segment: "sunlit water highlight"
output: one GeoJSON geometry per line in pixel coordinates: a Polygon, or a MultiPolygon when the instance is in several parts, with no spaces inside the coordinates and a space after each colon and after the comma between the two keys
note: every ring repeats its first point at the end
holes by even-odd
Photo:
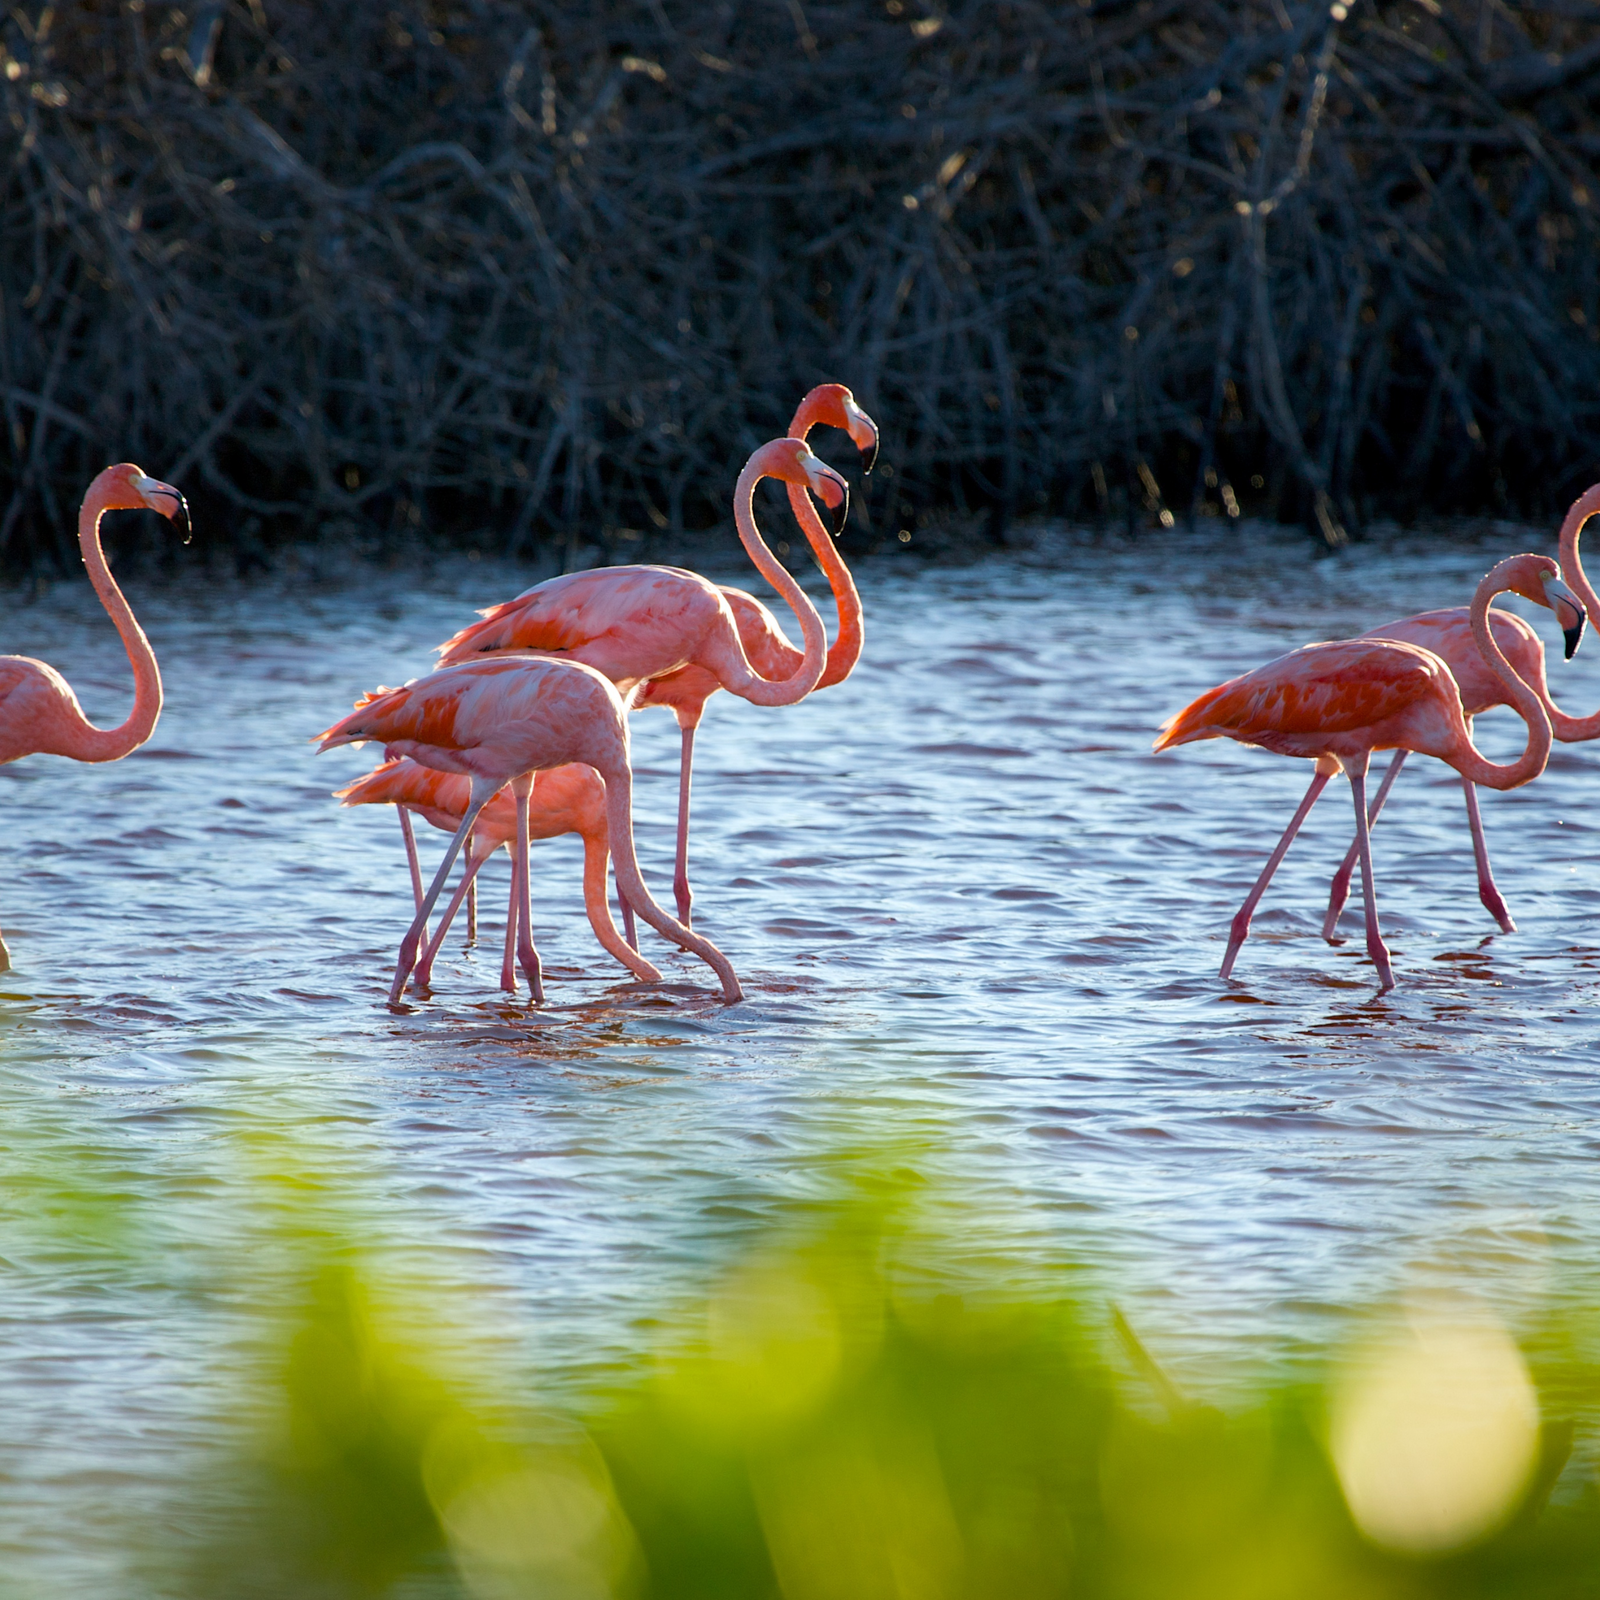
{"type": "MultiPolygon", "coordinates": [[[[4,1250],[0,1563],[94,1593],[109,1569],[73,1532],[70,1505],[149,1494],[208,1430],[207,1390],[239,1326],[228,1292],[183,1272],[186,1244],[246,1227],[253,1198],[235,1134],[289,1132],[362,1203],[406,1267],[430,1283],[472,1285],[507,1328],[531,1331],[550,1381],[583,1377],[646,1340],[642,1328],[752,1222],[828,1186],[842,1142],[902,1147],[895,1160],[958,1187],[996,1241],[1034,1263],[1088,1262],[1175,1371],[1202,1373],[1220,1350],[1283,1351],[1331,1332],[1337,1308],[1416,1280],[1469,1282],[1512,1314],[1558,1297],[1599,1236],[1600,867],[1592,819],[1600,750],[1559,746],[1542,781],[1483,803],[1497,873],[1520,930],[1502,937],[1478,904],[1459,788],[1445,767],[1415,759],[1374,837],[1382,914],[1402,988],[1380,1001],[1352,912],[1337,950],[1317,936],[1328,875],[1351,835],[1348,788],[1333,784],[1272,888],[1232,985],[1216,980],[1228,920],[1304,787],[1308,766],[1220,742],[1152,756],[1156,726],[1200,689],[1308,639],[1343,636],[1414,609],[1463,602],[1494,558],[1551,541],[1531,532],[1399,540],[1326,555],[1293,533],[1247,528],[1213,542],[1046,541],[1039,553],[938,570],[888,562],[863,572],[870,642],[853,679],[794,708],[763,711],[719,695],[699,735],[694,854],[699,916],[741,970],[749,1001],[724,1008],[699,965],[648,941],[669,986],[637,986],[594,945],[582,917],[576,839],[535,847],[535,910],[550,1004],[510,1003],[495,990],[505,856],[488,868],[482,944],[467,954],[454,934],[431,997],[392,1013],[383,1000],[410,899],[392,810],[340,811],[327,793],[373,764],[371,750],[316,756],[306,740],[365,688],[427,671],[432,644],[533,577],[480,563],[334,585],[138,589],[131,596],[163,663],[168,706],[149,746],[111,768],[38,758],[0,769],[5,869],[0,915],[17,967],[0,980],[0,1116],[44,1160],[87,1163],[133,1207],[173,1218],[173,1270],[155,1285],[61,1239],[4,1250]]],[[[125,714],[130,674],[118,640],[84,584],[8,607],[2,649],[52,660],[102,724],[125,714]]],[[[641,852],[647,876],[667,900],[677,735],[669,716],[634,719],[641,852]]],[[[1600,704],[1600,640],[1551,673],[1569,711],[1600,704]]],[[[1479,721],[1479,742],[1500,760],[1521,748],[1522,724],[1503,711],[1479,721]]]]}

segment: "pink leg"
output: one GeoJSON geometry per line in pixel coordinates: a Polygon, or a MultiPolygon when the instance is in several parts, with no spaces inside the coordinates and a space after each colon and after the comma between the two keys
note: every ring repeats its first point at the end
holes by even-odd
{"type": "Polygon", "coordinates": [[[1481,820],[1475,784],[1463,776],[1460,781],[1463,787],[1471,831],[1478,877],[1480,898],[1485,907],[1498,923],[1502,931],[1508,933],[1516,931],[1516,926],[1493,880],[1481,820]]]}
{"type": "Polygon", "coordinates": [[[483,858],[467,861],[465,857],[461,882],[445,909],[438,927],[418,963],[414,973],[414,985],[418,988],[425,988],[429,985],[432,967],[449,928],[463,901],[471,891],[483,858]]]}
{"type": "Polygon", "coordinates": [[[10,954],[3,937],[0,937],[0,973],[10,971],[12,966],[10,954]]]}
{"type": "MultiPolygon", "coordinates": [[[[1332,882],[1327,910],[1323,924],[1322,935],[1329,943],[1336,943],[1334,935],[1338,920],[1347,899],[1358,853],[1358,843],[1353,840],[1332,882]]],[[[1369,827],[1375,823],[1382,811],[1388,796],[1410,751],[1402,748],[1397,750],[1382,780],[1369,812],[1369,827]]]]}
{"type": "MultiPolygon", "coordinates": [[[[468,880],[466,945],[470,947],[477,942],[477,892],[476,869],[468,880]]],[[[469,841],[469,851],[473,842],[469,841]]]]}
{"type": "Polygon", "coordinates": [[[619,887],[617,893],[623,921],[625,938],[630,947],[636,951],[639,950],[634,909],[619,887]]]}
{"type": "Polygon", "coordinates": [[[518,988],[514,958],[518,920],[518,906],[519,896],[516,876],[514,870],[512,874],[503,949],[501,988],[510,994],[517,994],[518,988]]]}
{"type": "Polygon", "coordinates": [[[692,895],[688,878],[688,848],[693,750],[695,731],[693,726],[681,727],[680,787],[674,884],[678,920],[686,927],[691,928],[692,895]]]}
{"type": "MultiPolygon", "coordinates": [[[[423,888],[420,866],[410,813],[406,806],[398,805],[397,810],[403,835],[414,894],[414,908],[420,908],[423,900],[423,888]]],[[[425,944],[428,938],[426,922],[423,923],[421,938],[425,944]]]]}
{"type": "Polygon", "coordinates": [[[1349,771],[1357,822],[1357,839],[1363,882],[1367,945],[1368,954],[1377,968],[1380,978],[1380,995],[1396,987],[1388,951],[1381,937],[1378,921],[1365,791],[1366,771],[1364,758],[1358,771],[1353,765],[1349,771]]]}
{"type": "Polygon", "coordinates": [[[428,917],[441,892],[464,842],[474,826],[483,807],[500,786],[475,777],[472,781],[472,800],[450,844],[431,884],[401,945],[389,998],[390,1005],[398,1003],[418,956],[428,917]]]}
{"type": "Polygon", "coordinates": [[[540,961],[531,935],[531,894],[529,872],[529,801],[534,779],[532,774],[526,774],[512,781],[511,787],[517,810],[517,830],[515,842],[514,879],[517,886],[517,953],[519,962],[528,979],[534,1004],[543,1004],[544,996],[540,961]]]}
{"type": "Polygon", "coordinates": [[[1312,807],[1332,775],[1319,770],[1315,773],[1304,797],[1242,906],[1233,919],[1229,942],[1219,976],[1225,980],[1229,977],[1240,949],[1248,936],[1253,913],[1273,876],[1312,807]]]}

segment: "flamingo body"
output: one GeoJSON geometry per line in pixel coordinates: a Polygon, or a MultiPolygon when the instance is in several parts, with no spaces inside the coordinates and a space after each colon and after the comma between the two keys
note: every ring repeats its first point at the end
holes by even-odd
{"type": "MultiPolygon", "coordinates": [[[[1480,652],[1473,636],[1470,607],[1453,607],[1417,614],[1369,630],[1363,637],[1395,639],[1429,649],[1446,662],[1456,680],[1468,721],[1492,707],[1510,704],[1504,685],[1480,652]]],[[[1573,738],[1572,721],[1553,704],[1547,685],[1544,647],[1536,632],[1522,619],[1502,610],[1489,611],[1489,624],[1495,642],[1517,676],[1532,688],[1550,720],[1555,739],[1573,738]]],[[[1477,797],[1470,780],[1461,778],[1482,902],[1504,932],[1514,932],[1516,925],[1493,877],[1477,797]]],[[[1323,936],[1331,942],[1348,893],[1357,853],[1354,841],[1333,877],[1323,924],[1323,936]]],[[[1398,750],[1376,793],[1367,821],[1375,825],[1409,752],[1398,750]]],[[[1513,590],[1543,606],[1552,606],[1543,583],[1529,575],[1513,575],[1513,590]]],[[[1585,613],[1578,610],[1576,624],[1562,617],[1568,658],[1576,651],[1582,632],[1585,613]]]]}
{"type": "MultiPolygon", "coordinates": [[[[789,485],[790,505],[829,583],[840,627],[815,688],[826,688],[848,679],[859,659],[864,641],[863,609],[855,582],[835,543],[828,538],[804,490],[789,485]]],[[[774,614],[756,597],[738,588],[722,586],[720,592],[731,610],[746,657],[762,678],[791,678],[799,669],[804,653],[787,638],[774,614]]],[[[869,473],[877,456],[879,431],[845,386],[828,382],[812,389],[802,400],[790,422],[789,437],[805,440],[817,425],[831,426],[847,432],[858,448],[869,473]]],[[[663,706],[671,710],[684,731],[696,729],[707,702],[722,686],[713,673],[691,665],[651,679],[633,698],[634,707],[663,706]]]]}
{"type": "MultiPolygon", "coordinates": [[[[1252,912],[1324,785],[1341,769],[1349,777],[1356,811],[1357,851],[1363,874],[1368,951],[1380,975],[1382,993],[1395,986],[1392,969],[1378,926],[1365,787],[1370,754],[1379,749],[1417,750],[1446,760],[1467,780],[1506,790],[1530,781],[1542,771],[1551,745],[1551,723],[1537,695],[1513,670],[1490,627],[1489,603],[1499,593],[1535,587],[1550,605],[1570,606],[1581,629],[1584,614],[1550,559],[1524,554],[1499,563],[1479,584],[1470,613],[1471,637],[1486,665],[1500,681],[1505,699],[1525,720],[1529,733],[1522,757],[1510,764],[1491,763],[1474,747],[1460,689],[1447,661],[1428,649],[1401,640],[1371,636],[1307,645],[1204,693],[1163,725],[1156,750],[1212,737],[1228,737],[1281,754],[1314,759],[1317,767],[1307,792],[1235,918],[1220,975],[1227,979],[1249,930],[1252,912]]],[[[1449,625],[1428,621],[1422,627],[1448,631],[1449,625]]]]}
{"type": "Polygon", "coordinates": [[[595,569],[553,578],[483,613],[483,620],[458,632],[439,649],[442,665],[465,661],[484,654],[512,651],[558,654],[596,668],[626,693],[640,682],[676,671],[705,653],[715,658],[721,635],[739,632],[732,612],[717,587],[692,572],[672,567],[635,565],[595,569]]]}
{"type": "MultiPolygon", "coordinates": [[[[163,704],[161,679],[154,652],[110,572],[100,540],[100,523],[107,510],[150,508],[171,519],[188,512],[179,490],[149,477],[133,463],[121,463],[104,469],[90,484],[79,511],[79,546],[91,582],[122,638],[134,674],[135,700],[129,715],[117,728],[100,729],[88,721],[72,688],[58,671],[44,662],[20,656],[0,657],[0,765],[32,754],[52,754],[94,764],[122,759],[147,741],[155,729],[163,704]]],[[[10,969],[9,952],[0,938],[0,972],[10,969]]]]}
{"type": "Polygon", "coordinates": [[[538,961],[532,946],[527,864],[528,812],[534,774],[574,762],[594,767],[605,784],[609,839],[621,891],[633,908],[663,934],[713,967],[729,1000],[743,998],[733,967],[716,947],[667,915],[652,899],[639,874],[633,842],[628,731],[624,704],[615,686],[597,669],[575,661],[541,656],[495,656],[441,669],[408,685],[363,698],[350,714],[317,736],[322,749],[374,740],[437,771],[470,778],[470,800],[442,864],[402,945],[390,1000],[399,1000],[417,958],[421,932],[461,848],[493,794],[509,783],[517,806],[514,874],[520,898],[517,915],[519,955],[539,996],[538,961]]]}
{"type": "MultiPolygon", "coordinates": [[[[692,900],[686,869],[693,738],[707,696],[723,687],[756,705],[794,704],[814,688],[828,665],[826,635],[814,605],[762,540],[754,519],[753,490],[763,476],[787,483],[793,510],[820,559],[840,564],[808,498],[816,491],[841,519],[848,507],[848,484],[813,455],[803,439],[790,436],[762,445],[747,461],[734,490],[734,514],[741,541],[756,566],[796,613],[805,643],[800,656],[787,659],[782,677],[770,678],[749,657],[729,598],[710,581],[683,569],[660,566],[605,568],[551,579],[484,613],[483,620],[458,632],[440,647],[441,662],[449,665],[508,650],[556,654],[594,666],[630,695],[654,679],[697,669],[658,698],[676,710],[682,733],[678,833],[674,886],[680,921],[690,924],[692,900]]],[[[783,637],[773,618],[750,596],[738,603],[748,619],[756,609],[754,636],[760,653],[770,636],[783,637]]],[[[859,601],[853,638],[859,652],[859,601]]]]}
{"type": "Polygon", "coordinates": [[[1156,750],[1222,735],[1287,756],[1356,760],[1376,749],[1405,747],[1446,754],[1469,740],[1460,695],[1447,665],[1428,650],[1389,639],[1355,639],[1307,645],[1205,693],[1166,724],[1156,750]]]}

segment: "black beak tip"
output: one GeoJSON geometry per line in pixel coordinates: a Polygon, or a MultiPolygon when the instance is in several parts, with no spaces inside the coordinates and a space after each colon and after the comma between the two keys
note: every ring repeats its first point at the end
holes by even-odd
{"type": "Polygon", "coordinates": [[[835,539],[839,538],[843,533],[849,513],[849,496],[847,490],[841,499],[840,504],[831,511],[833,535],[835,539]]]}
{"type": "Polygon", "coordinates": [[[879,447],[879,441],[875,438],[869,447],[860,447],[860,453],[863,464],[864,475],[870,476],[876,463],[879,447]]]}
{"type": "Polygon", "coordinates": [[[192,521],[186,499],[180,495],[178,499],[178,511],[182,521],[183,531],[183,544],[187,546],[191,543],[193,534],[192,521]]]}
{"type": "Polygon", "coordinates": [[[1584,633],[1585,620],[1581,619],[1574,627],[1563,630],[1565,643],[1565,659],[1570,660],[1578,650],[1584,633]]]}

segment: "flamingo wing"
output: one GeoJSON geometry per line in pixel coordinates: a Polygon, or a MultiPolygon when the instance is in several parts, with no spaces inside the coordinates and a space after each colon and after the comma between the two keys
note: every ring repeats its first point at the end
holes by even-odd
{"type": "Polygon", "coordinates": [[[1206,692],[1163,724],[1155,750],[1211,737],[1231,737],[1247,743],[1275,735],[1334,735],[1376,726],[1446,688],[1453,698],[1456,686],[1444,662],[1427,650],[1397,641],[1373,638],[1310,644],[1206,692]]]}

